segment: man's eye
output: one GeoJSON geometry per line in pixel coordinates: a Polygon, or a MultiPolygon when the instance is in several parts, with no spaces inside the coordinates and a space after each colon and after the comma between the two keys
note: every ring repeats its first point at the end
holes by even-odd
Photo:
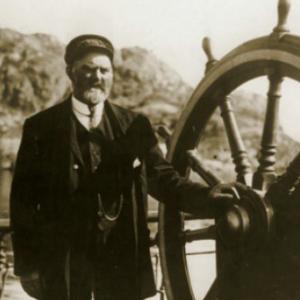
{"type": "Polygon", "coordinates": [[[94,70],[88,67],[84,66],[83,68],[82,66],[82,70],[81,68],[82,72],[87,73],[92,73],[93,71],[94,70]]]}
{"type": "Polygon", "coordinates": [[[92,76],[92,72],[90,71],[84,71],[83,74],[85,77],[91,77],[92,76]]]}
{"type": "Polygon", "coordinates": [[[81,71],[81,73],[85,75],[86,76],[91,76],[93,72],[93,70],[89,68],[82,68],[81,71]]]}
{"type": "Polygon", "coordinates": [[[105,74],[109,72],[110,70],[107,68],[101,68],[100,72],[101,70],[101,73],[105,74]]]}

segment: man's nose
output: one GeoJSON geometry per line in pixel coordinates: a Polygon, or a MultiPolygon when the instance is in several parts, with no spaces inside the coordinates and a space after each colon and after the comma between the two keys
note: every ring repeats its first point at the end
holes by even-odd
{"type": "Polygon", "coordinates": [[[102,79],[103,77],[103,75],[100,69],[96,69],[93,73],[93,77],[97,79],[102,79]]]}

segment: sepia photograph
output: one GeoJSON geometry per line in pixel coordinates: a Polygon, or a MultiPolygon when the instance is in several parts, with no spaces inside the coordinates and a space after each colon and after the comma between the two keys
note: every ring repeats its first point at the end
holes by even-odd
{"type": "Polygon", "coordinates": [[[300,290],[300,5],[297,0],[185,0],[85,0],[0,0],[0,300],[300,300],[300,290]]]}

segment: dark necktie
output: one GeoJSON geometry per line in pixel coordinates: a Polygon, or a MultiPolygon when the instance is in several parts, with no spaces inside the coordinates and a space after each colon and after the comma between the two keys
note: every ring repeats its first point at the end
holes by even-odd
{"type": "Polygon", "coordinates": [[[97,126],[98,126],[96,118],[96,107],[94,106],[89,106],[90,114],[90,125],[89,123],[90,131],[90,148],[91,166],[92,172],[96,171],[101,160],[101,153],[100,140],[99,136],[96,131],[97,126]]]}
{"type": "Polygon", "coordinates": [[[90,129],[92,129],[96,128],[98,124],[97,125],[96,110],[96,106],[89,106],[90,114],[89,119],[90,117],[90,129]]]}

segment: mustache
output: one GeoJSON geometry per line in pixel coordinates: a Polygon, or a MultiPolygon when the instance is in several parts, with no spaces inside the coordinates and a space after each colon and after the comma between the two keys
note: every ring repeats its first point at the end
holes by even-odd
{"type": "Polygon", "coordinates": [[[88,83],[86,86],[89,88],[99,88],[104,91],[105,89],[105,84],[98,82],[90,82],[92,83],[88,83]]]}

